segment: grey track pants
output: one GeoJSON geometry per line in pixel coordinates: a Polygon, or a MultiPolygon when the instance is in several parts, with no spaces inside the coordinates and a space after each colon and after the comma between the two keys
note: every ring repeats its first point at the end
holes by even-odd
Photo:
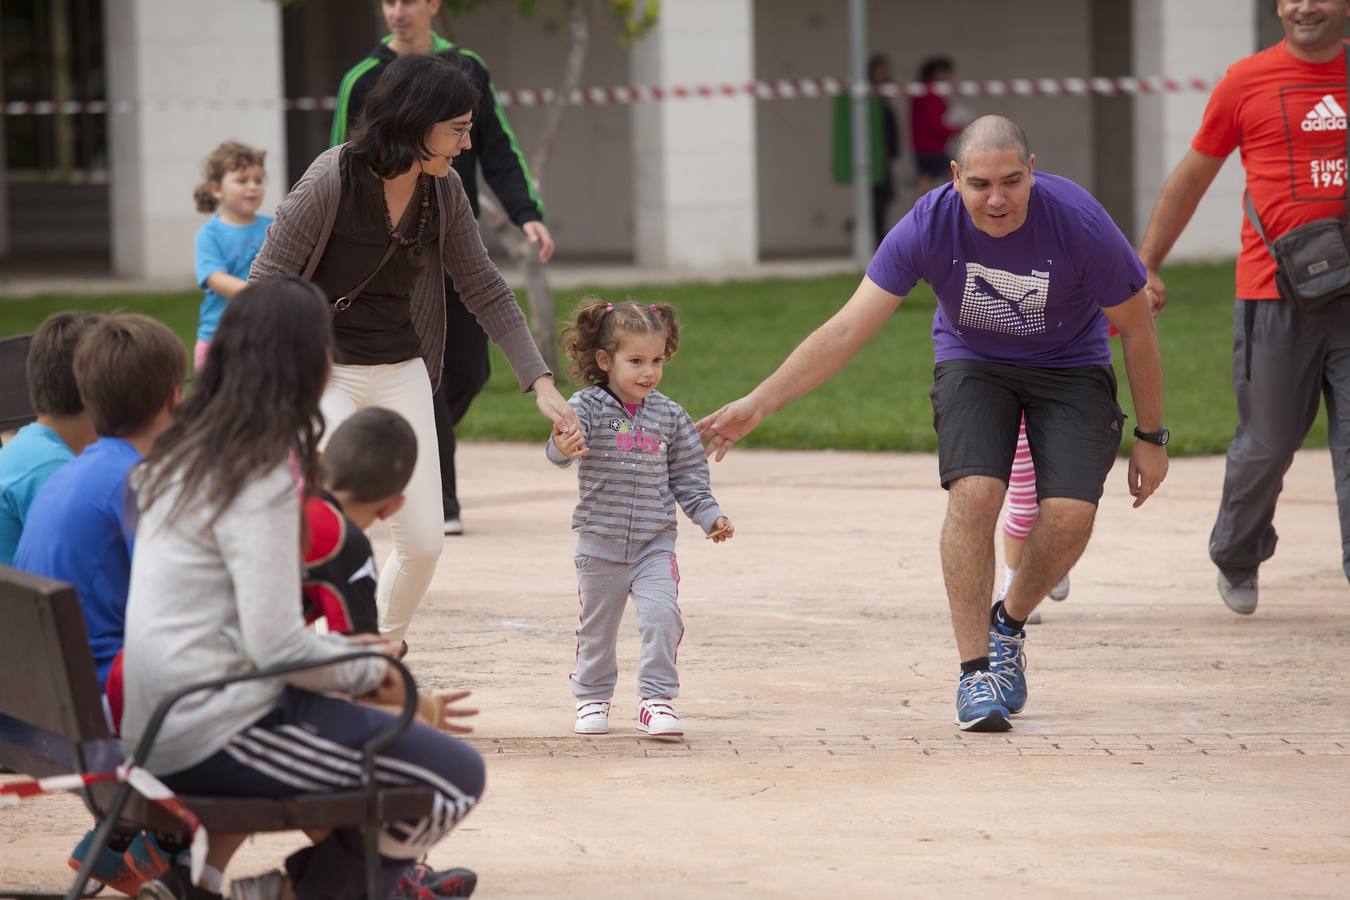
{"type": "Polygon", "coordinates": [[[1239,418],[1234,441],[1229,445],[1221,505],[1210,539],[1210,555],[1215,564],[1230,575],[1249,575],[1274,554],[1277,541],[1273,518],[1284,475],[1316,417],[1320,399],[1324,397],[1328,409],[1329,436],[1340,523],[1343,569],[1350,578],[1350,302],[1343,302],[1323,313],[1307,314],[1285,301],[1237,301],[1234,320],[1233,379],[1239,418]],[[1250,377],[1246,365],[1250,341],[1250,377]]]}
{"type": "Polygon", "coordinates": [[[578,701],[609,701],[614,695],[618,672],[616,648],[618,633],[628,598],[632,596],[642,640],[638,674],[638,694],[642,697],[677,697],[680,691],[675,657],[684,631],[678,601],[679,568],[674,554],[664,550],[651,553],[632,563],[621,563],[588,556],[576,556],[581,611],[577,635],[576,669],[570,676],[572,693],[578,701]]]}

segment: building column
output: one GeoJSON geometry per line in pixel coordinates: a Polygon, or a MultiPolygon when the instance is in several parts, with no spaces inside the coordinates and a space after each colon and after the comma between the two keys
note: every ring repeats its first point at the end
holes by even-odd
{"type": "MultiPolygon", "coordinates": [[[[1218,78],[1233,63],[1256,50],[1256,18],[1252,0],[1133,0],[1133,70],[1138,73],[1182,77],[1218,78]]],[[[1135,219],[1141,236],[1166,177],[1190,149],[1190,142],[1200,125],[1209,94],[1196,91],[1142,95],[1135,97],[1134,140],[1135,219]]],[[[1244,174],[1235,151],[1224,165],[1171,252],[1168,260],[1232,258],[1239,252],[1244,174]]]]}
{"type": "Polygon", "coordinates": [[[269,181],[264,211],[269,213],[287,189],[284,114],[278,102],[283,93],[281,5],[261,0],[224,4],[207,0],[121,0],[109,8],[105,26],[108,85],[112,260],[115,274],[148,279],[192,278],[194,236],[205,218],[195,211],[191,194],[201,179],[202,160],[221,142],[231,138],[266,150],[269,181]],[[133,104],[131,111],[117,112],[117,105],[125,100],[133,104]]]}
{"type": "MultiPolygon", "coordinates": [[[[636,255],[638,264],[668,267],[686,267],[749,264],[758,259],[757,184],[754,98],[742,93],[729,97],[669,99],[633,105],[636,255]]],[[[754,0],[683,0],[663,5],[658,25],[632,52],[634,83],[656,86],[747,83],[754,78],[754,0]]]]}

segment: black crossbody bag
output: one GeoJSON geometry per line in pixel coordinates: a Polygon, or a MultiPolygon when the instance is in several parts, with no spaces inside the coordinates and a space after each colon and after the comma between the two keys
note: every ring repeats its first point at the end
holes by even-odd
{"type": "MultiPolygon", "coordinates": [[[[1344,171],[1343,178],[1346,182],[1346,217],[1333,217],[1318,219],[1290,230],[1272,242],[1267,236],[1249,194],[1244,192],[1244,203],[1246,214],[1276,263],[1276,285],[1281,298],[1294,304],[1303,312],[1321,312],[1339,301],[1350,300],[1350,233],[1347,229],[1347,220],[1350,216],[1350,171],[1344,171]]],[[[1347,87],[1350,92],[1350,48],[1345,53],[1347,87]]],[[[1347,170],[1350,170],[1350,128],[1346,129],[1347,170]]]]}
{"type": "Polygon", "coordinates": [[[330,311],[332,315],[336,315],[348,309],[385,265],[399,245],[399,241],[391,238],[380,261],[367,277],[341,297],[331,302],[330,311]]]}

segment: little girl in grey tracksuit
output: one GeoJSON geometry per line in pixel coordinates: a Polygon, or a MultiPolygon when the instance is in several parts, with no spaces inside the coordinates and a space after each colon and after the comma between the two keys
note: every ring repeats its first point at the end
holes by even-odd
{"type": "Polygon", "coordinates": [[[555,432],[545,448],[549,460],[564,468],[578,457],[580,498],[571,525],[579,537],[576,553],[581,611],[578,632],[576,671],[570,677],[577,704],[576,733],[607,734],[609,708],[617,680],[616,636],[629,595],[633,597],[641,638],[638,729],[649,734],[672,737],[684,734],[670,701],[680,693],[675,655],[684,630],[677,600],[679,575],[675,554],[676,504],[717,544],[730,538],[735,531],[709,490],[709,468],[692,419],[678,404],[656,391],[664,366],[679,345],[675,310],[666,304],[610,303],[589,297],[580,303],[563,335],[563,346],[572,361],[571,378],[590,384],[569,399],[582,425],[580,432],[565,435],[555,432]]]}

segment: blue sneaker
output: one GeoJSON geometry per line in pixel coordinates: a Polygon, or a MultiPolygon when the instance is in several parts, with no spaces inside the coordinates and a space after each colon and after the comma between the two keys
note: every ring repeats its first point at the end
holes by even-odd
{"type": "Polygon", "coordinates": [[[991,627],[989,635],[989,657],[992,670],[1001,678],[1003,685],[1002,700],[1011,715],[1017,715],[1024,708],[1028,698],[1026,675],[1027,663],[1023,648],[1025,631],[1014,632],[996,624],[991,627]]]}
{"type": "MultiPolygon", "coordinates": [[[[113,851],[105,846],[91,874],[91,878],[128,896],[135,897],[142,885],[164,873],[169,867],[166,854],[151,837],[143,833],[138,835],[124,852],[113,851]]],[[[78,871],[91,846],[96,831],[90,829],[72,851],[67,865],[78,871]]]]}
{"type": "Polygon", "coordinates": [[[957,695],[957,711],[955,722],[963,731],[985,731],[990,732],[1005,731],[1011,729],[1010,712],[1002,701],[1003,692],[1007,685],[1002,676],[989,669],[963,674],[958,684],[957,695]]]}

